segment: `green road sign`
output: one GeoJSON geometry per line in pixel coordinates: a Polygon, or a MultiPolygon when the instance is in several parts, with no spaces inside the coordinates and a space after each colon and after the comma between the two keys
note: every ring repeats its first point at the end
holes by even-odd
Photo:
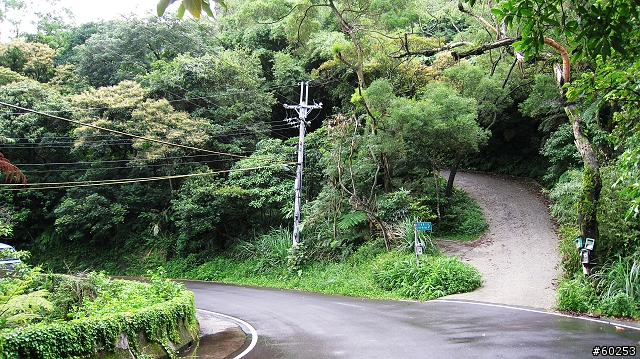
{"type": "Polygon", "coordinates": [[[429,231],[433,230],[432,229],[432,223],[430,222],[417,222],[415,223],[416,227],[416,230],[429,231]]]}

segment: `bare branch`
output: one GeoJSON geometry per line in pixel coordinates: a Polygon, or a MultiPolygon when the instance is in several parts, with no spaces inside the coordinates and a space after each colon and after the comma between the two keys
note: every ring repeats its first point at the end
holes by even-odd
{"type": "Polygon", "coordinates": [[[509,46],[522,38],[509,38],[503,39],[486,44],[480,46],[462,53],[455,52],[451,52],[451,54],[456,61],[459,61],[460,59],[475,55],[480,55],[489,50],[502,47],[509,46]]]}
{"type": "Polygon", "coordinates": [[[395,58],[400,58],[419,55],[428,56],[432,56],[436,54],[441,52],[450,50],[457,47],[464,46],[468,46],[473,45],[473,43],[464,41],[462,42],[457,42],[446,45],[440,47],[415,51],[409,51],[408,46],[407,39],[403,43],[405,49],[405,53],[399,54],[392,54],[388,56],[395,58]]]}
{"type": "MultiPolygon", "coordinates": [[[[548,37],[544,37],[544,43],[551,46],[561,55],[563,64],[562,68],[563,76],[563,83],[570,83],[570,57],[565,47],[553,39],[548,37]]],[[[563,86],[560,83],[559,86],[563,86]]]]}

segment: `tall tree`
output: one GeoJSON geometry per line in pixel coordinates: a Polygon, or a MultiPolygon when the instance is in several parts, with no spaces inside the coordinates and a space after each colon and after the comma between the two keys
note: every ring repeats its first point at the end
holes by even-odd
{"type": "Polygon", "coordinates": [[[8,68],[23,75],[31,78],[40,82],[46,82],[54,75],[54,68],[53,68],[55,52],[52,48],[45,44],[34,42],[27,42],[18,38],[14,38],[10,43],[4,44],[0,44],[0,65],[8,68]]]}

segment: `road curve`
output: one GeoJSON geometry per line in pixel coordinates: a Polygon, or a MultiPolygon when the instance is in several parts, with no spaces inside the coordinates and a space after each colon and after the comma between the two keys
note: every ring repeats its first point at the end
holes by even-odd
{"type": "Polygon", "coordinates": [[[256,328],[258,336],[257,346],[243,358],[257,359],[376,358],[591,358],[594,346],[634,346],[639,349],[640,331],[631,326],[574,318],[527,308],[519,308],[446,299],[426,302],[379,300],[346,297],[296,291],[238,286],[206,282],[185,282],[186,287],[195,293],[196,308],[214,311],[241,318],[256,328]]]}

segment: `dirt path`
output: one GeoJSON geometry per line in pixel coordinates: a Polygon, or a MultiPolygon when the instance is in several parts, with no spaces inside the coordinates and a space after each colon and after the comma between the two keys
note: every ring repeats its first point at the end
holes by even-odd
{"type": "Polygon", "coordinates": [[[555,288],[560,271],[556,268],[560,259],[556,247],[558,238],[548,212],[548,208],[539,194],[539,186],[530,180],[499,175],[467,172],[458,172],[455,181],[455,186],[468,192],[481,206],[489,226],[487,232],[478,240],[466,243],[446,240],[437,241],[437,246],[447,254],[456,255],[462,260],[476,267],[481,273],[485,282],[483,286],[474,292],[454,295],[447,298],[455,298],[550,309],[555,305],[555,288]]]}

